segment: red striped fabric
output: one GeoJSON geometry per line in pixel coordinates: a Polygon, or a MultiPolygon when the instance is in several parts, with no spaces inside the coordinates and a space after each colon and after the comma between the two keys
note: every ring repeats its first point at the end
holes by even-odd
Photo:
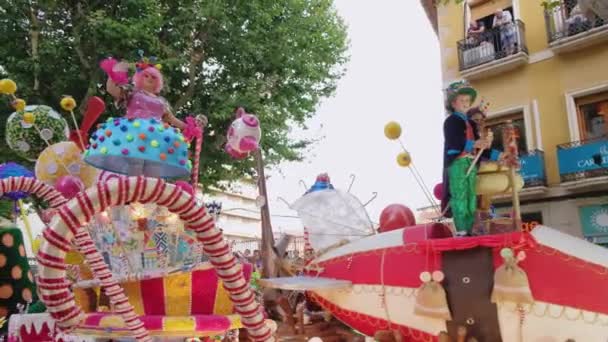
{"type": "Polygon", "coordinates": [[[144,313],[147,315],[165,315],[165,295],[164,282],[162,278],[155,278],[151,279],[141,280],[141,294],[144,299],[143,303],[144,309],[144,313]]]}

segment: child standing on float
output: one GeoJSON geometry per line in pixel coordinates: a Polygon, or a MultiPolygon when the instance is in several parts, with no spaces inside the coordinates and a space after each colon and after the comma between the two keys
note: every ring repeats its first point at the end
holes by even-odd
{"type": "Polygon", "coordinates": [[[482,157],[495,161],[503,159],[503,154],[497,150],[488,150],[492,143],[492,137],[480,139],[476,124],[466,116],[477,96],[477,92],[465,82],[455,82],[447,90],[447,101],[446,106],[450,114],[444,122],[444,195],[442,201],[442,208],[448,217],[451,211],[458,236],[470,235],[475,222],[477,207],[476,187],[477,167],[470,168],[478,151],[483,150],[482,157]]]}

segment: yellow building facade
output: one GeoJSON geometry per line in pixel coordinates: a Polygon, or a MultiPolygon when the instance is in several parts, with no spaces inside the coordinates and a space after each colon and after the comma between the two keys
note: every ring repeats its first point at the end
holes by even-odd
{"type": "MultiPolygon", "coordinates": [[[[490,105],[486,119],[489,129],[498,132],[506,120],[512,120],[520,134],[520,154],[522,158],[522,173],[527,184],[521,194],[523,219],[531,224],[541,223],[598,243],[608,243],[608,19],[602,11],[608,4],[606,0],[568,0],[550,1],[549,7],[543,7],[540,0],[467,0],[462,3],[434,6],[433,1],[421,0],[437,33],[440,45],[444,88],[454,81],[467,79],[490,105]]],[[[509,211],[509,200],[497,198],[496,206],[509,211]]]]}

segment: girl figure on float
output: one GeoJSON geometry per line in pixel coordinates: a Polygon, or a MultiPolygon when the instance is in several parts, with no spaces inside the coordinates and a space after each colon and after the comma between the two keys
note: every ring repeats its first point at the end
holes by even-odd
{"type": "Polygon", "coordinates": [[[159,95],[163,88],[163,78],[159,64],[153,64],[154,59],[149,60],[143,57],[143,52],[139,50],[141,60],[136,63],[136,71],[132,78],[132,84],[129,85],[128,64],[112,58],[104,59],[100,65],[107,75],[106,90],[114,99],[116,104],[126,110],[126,116],[119,118],[111,118],[98,126],[98,130],[91,136],[89,149],[85,152],[85,161],[99,169],[131,176],[141,175],[158,178],[175,178],[188,176],[193,168],[188,154],[189,142],[195,137],[199,137],[207,120],[203,115],[196,118],[188,117],[184,123],[175,117],[167,101],[159,95]]]}

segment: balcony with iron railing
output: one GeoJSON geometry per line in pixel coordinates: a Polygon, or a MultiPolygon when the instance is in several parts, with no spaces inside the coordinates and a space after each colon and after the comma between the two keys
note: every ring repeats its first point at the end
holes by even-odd
{"type": "Polygon", "coordinates": [[[578,4],[578,0],[563,0],[561,1],[554,1],[547,6],[544,13],[548,40],[551,49],[557,53],[563,53],[575,51],[604,42],[608,42],[608,23],[596,15],[593,11],[589,10],[586,12],[582,11],[578,4]]]}
{"type": "Polygon", "coordinates": [[[557,154],[559,170],[562,186],[569,188],[594,187],[598,185],[608,185],[608,135],[597,138],[557,145],[557,154]]]}
{"type": "Polygon", "coordinates": [[[525,40],[525,26],[523,22],[519,20],[515,20],[515,22],[498,27],[490,29],[478,34],[470,35],[457,43],[460,71],[463,77],[469,79],[477,79],[494,75],[514,69],[528,63],[528,52],[525,40]]]}

